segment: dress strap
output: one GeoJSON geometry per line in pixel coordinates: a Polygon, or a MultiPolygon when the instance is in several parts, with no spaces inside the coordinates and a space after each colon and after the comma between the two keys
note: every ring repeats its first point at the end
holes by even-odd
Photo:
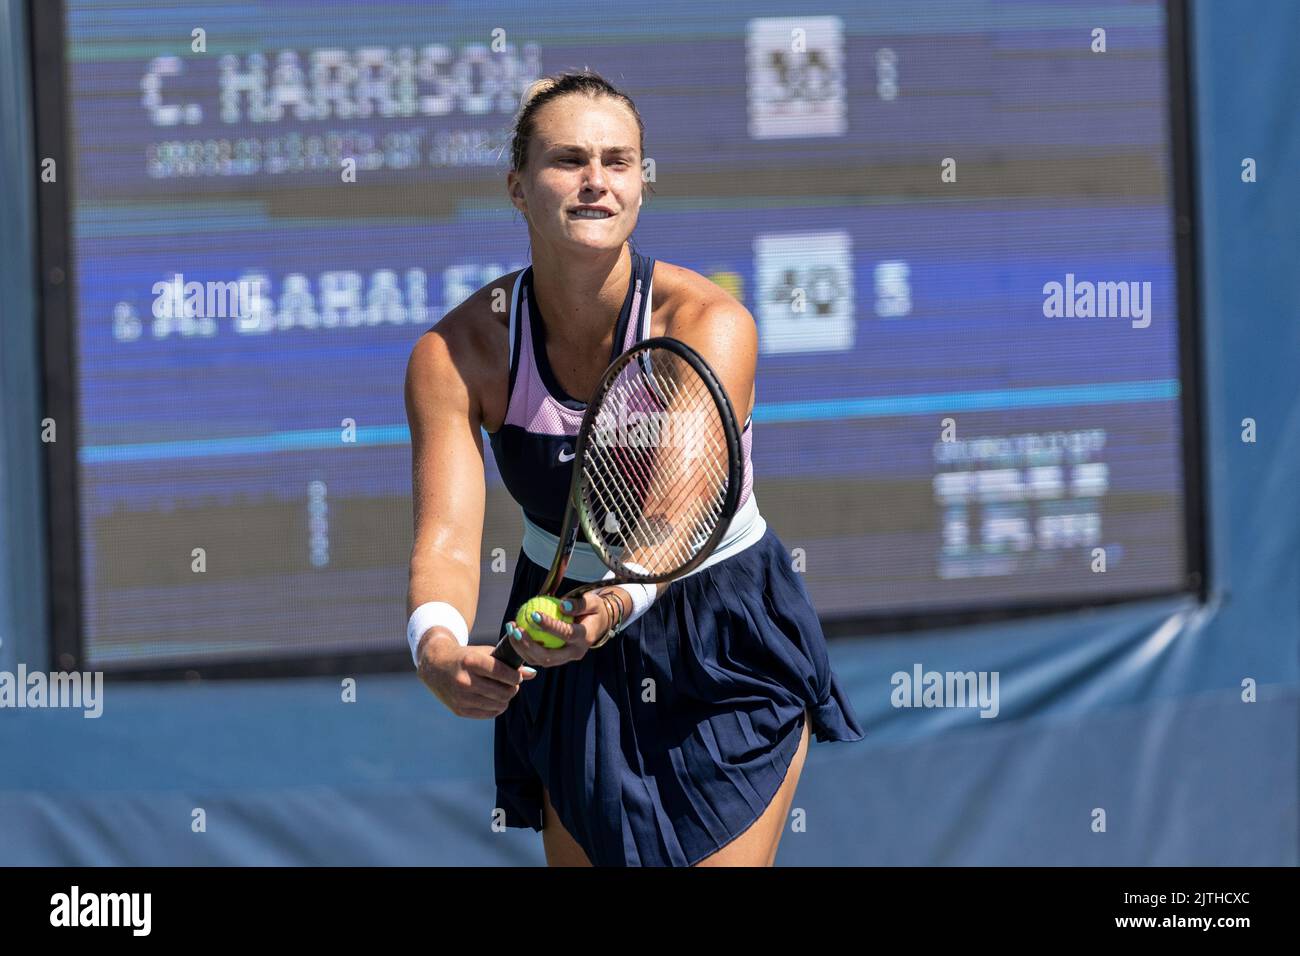
{"type": "Polygon", "coordinates": [[[640,320],[637,342],[642,341],[650,337],[652,310],[653,303],[652,301],[655,259],[649,257],[647,269],[647,285],[643,313],[640,320]]]}
{"type": "Polygon", "coordinates": [[[513,393],[521,351],[522,329],[521,324],[518,320],[518,313],[520,306],[520,290],[523,283],[525,273],[531,270],[530,266],[526,269],[521,271],[516,278],[511,295],[508,340],[507,346],[508,376],[507,409],[513,393]]]}
{"type": "Polygon", "coordinates": [[[649,336],[652,307],[651,299],[655,258],[642,256],[634,252],[631,302],[632,314],[628,315],[625,329],[623,329],[621,352],[626,351],[649,336]]]}

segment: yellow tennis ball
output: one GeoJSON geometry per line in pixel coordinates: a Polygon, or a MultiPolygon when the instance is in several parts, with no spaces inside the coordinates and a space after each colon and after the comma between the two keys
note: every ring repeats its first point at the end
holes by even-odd
{"type": "Polygon", "coordinates": [[[531,614],[535,611],[566,623],[572,623],[573,619],[561,611],[561,599],[550,596],[538,596],[528,600],[520,607],[515,623],[521,630],[535,641],[546,647],[554,649],[565,646],[564,640],[546,631],[531,620],[531,614]]]}

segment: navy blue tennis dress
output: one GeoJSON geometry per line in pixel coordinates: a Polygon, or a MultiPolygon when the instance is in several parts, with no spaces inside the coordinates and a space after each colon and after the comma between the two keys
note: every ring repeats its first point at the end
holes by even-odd
{"type": "MultiPolygon", "coordinates": [[[[718,549],[700,569],[663,586],[652,606],[623,633],[574,662],[538,670],[495,721],[496,799],[508,826],[542,829],[544,786],[561,821],[596,866],[693,865],[741,835],[771,803],[801,742],[806,707],[819,741],[854,741],[865,736],[832,671],[819,621],[783,544],[760,515],[752,492],[751,421],[743,429],[744,481],[740,507],[718,549]]],[[[509,396],[505,423],[489,440],[506,488],[523,510],[525,531],[511,593],[497,633],[541,587],[554,556],[572,472],[574,442],[586,405],[565,394],[549,368],[530,266],[516,279],[511,302],[509,396]]],[[[632,278],[618,319],[610,361],[649,334],[654,259],[632,252],[632,278]]],[[[606,570],[581,534],[562,588],[603,577],[606,570]]]]}

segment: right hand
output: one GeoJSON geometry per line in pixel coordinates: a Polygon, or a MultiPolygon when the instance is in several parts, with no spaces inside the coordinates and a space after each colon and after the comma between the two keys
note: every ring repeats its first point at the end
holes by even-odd
{"type": "Polygon", "coordinates": [[[534,669],[523,666],[514,668],[492,657],[493,645],[461,646],[450,631],[437,627],[424,640],[420,657],[419,675],[427,687],[457,716],[474,719],[494,718],[504,712],[524,681],[533,679],[538,675],[534,669]]]}

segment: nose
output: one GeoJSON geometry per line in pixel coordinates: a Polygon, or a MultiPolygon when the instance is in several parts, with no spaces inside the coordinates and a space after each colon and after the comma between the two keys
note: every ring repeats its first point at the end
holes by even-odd
{"type": "Polygon", "coordinates": [[[606,189],[604,168],[599,159],[593,159],[586,167],[584,171],[584,188],[588,188],[595,191],[603,191],[606,189]]]}

